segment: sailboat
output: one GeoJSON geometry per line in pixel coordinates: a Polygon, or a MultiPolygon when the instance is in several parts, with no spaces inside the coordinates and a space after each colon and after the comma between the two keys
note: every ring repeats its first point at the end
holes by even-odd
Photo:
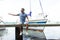
{"type": "MultiPolygon", "coordinates": [[[[44,15],[44,11],[43,11],[43,8],[40,0],[39,0],[40,6],[41,7],[42,13],[39,13],[39,15],[38,14],[39,18],[38,17],[36,19],[33,19],[32,17],[29,19],[29,24],[32,24],[33,23],[33,24],[36,24],[39,23],[39,24],[46,24],[48,19],[46,19],[48,15],[44,15]],[[42,14],[42,16],[40,14],[42,14]],[[42,18],[41,18],[42,17],[42,18]],[[41,19],[40,18],[41,18],[41,19]]],[[[31,12],[31,0],[30,0],[30,14],[29,14],[31,16],[32,15],[32,12],[31,12]]]]}
{"type": "MultiPolygon", "coordinates": [[[[48,15],[44,14],[44,12],[42,6],[41,1],[39,0],[41,9],[42,11],[42,13],[39,13],[37,16],[39,17],[32,17],[33,15],[32,16],[31,5],[30,3],[30,13],[27,15],[30,15],[28,24],[33,24],[31,25],[36,24],[46,24],[48,19],[47,18],[48,15]]],[[[37,27],[32,27],[34,26],[30,27],[27,29],[32,30],[42,32],[43,32],[43,31],[45,27],[39,27],[41,28],[37,27]]],[[[26,28],[25,26],[24,28],[26,28]]],[[[31,0],[30,1],[31,3],[31,0]]]]}

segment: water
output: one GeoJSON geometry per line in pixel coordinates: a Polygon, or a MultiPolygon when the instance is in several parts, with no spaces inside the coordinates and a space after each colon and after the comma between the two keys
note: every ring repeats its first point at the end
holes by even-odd
{"type": "Polygon", "coordinates": [[[60,26],[52,27],[54,26],[50,27],[45,27],[44,32],[47,39],[60,39],[60,26]]]}
{"type": "Polygon", "coordinates": [[[13,27],[5,27],[7,28],[3,31],[0,31],[0,36],[1,34],[0,39],[1,40],[15,40],[15,28],[13,27]]]}
{"type": "MultiPolygon", "coordinates": [[[[50,27],[45,27],[43,33],[44,31],[44,33],[46,37],[46,39],[60,39],[60,26],[54,26],[56,27],[52,26],[53,27],[48,26],[50,27]]],[[[42,27],[40,28],[39,26],[37,29],[44,29],[42,27]]],[[[33,28],[35,29],[37,28],[33,28]]],[[[37,35],[37,34],[36,33],[36,35],[37,35]]],[[[41,35],[41,34],[40,33],[40,35],[41,35]]],[[[42,36],[43,36],[43,35],[42,34],[42,36]]]]}
{"type": "MultiPolygon", "coordinates": [[[[45,27],[44,32],[45,33],[46,39],[60,39],[60,27],[45,27]]],[[[2,39],[2,40],[15,40],[15,28],[14,27],[7,27],[6,30],[2,32],[0,31],[1,33],[0,33],[1,35],[0,35],[0,39],[2,39]]],[[[28,40],[29,39],[30,40],[30,38],[27,39],[28,40]]],[[[37,34],[36,34],[37,35],[37,34]]],[[[25,39],[26,39],[26,38],[25,39]]]]}
{"type": "MultiPolygon", "coordinates": [[[[5,30],[0,30],[0,40],[15,40],[15,27],[5,27],[5,30]]],[[[1,22],[0,24],[16,24],[16,22],[3,22],[5,23],[1,22]]],[[[2,28],[1,26],[0,29],[2,28]]]]}

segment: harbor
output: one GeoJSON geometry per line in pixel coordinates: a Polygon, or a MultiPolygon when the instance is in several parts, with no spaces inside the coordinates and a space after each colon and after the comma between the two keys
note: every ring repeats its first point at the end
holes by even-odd
{"type": "Polygon", "coordinates": [[[60,12],[60,0],[0,0],[0,40],[60,40],[60,14],[59,16],[60,12]]]}

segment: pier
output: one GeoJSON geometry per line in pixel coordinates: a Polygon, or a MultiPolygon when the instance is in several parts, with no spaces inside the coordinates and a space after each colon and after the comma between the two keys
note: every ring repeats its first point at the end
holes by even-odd
{"type": "MultiPolygon", "coordinates": [[[[44,26],[46,27],[51,26],[49,27],[55,26],[53,27],[58,26],[60,26],[60,24],[28,24],[29,27],[33,27],[31,26],[35,27],[39,26],[39,27],[43,26],[42,27],[44,26]]],[[[14,27],[21,26],[21,24],[0,24],[0,27],[14,27]]],[[[22,25],[25,26],[26,26],[26,24],[22,25]]]]}

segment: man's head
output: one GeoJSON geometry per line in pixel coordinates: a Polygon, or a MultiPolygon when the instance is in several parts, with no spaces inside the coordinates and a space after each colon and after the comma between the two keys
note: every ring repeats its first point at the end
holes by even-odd
{"type": "Polygon", "coordinates": [[[24,13],[25,9],[23,8],[21,8],[21,12],[24,13]]]}

